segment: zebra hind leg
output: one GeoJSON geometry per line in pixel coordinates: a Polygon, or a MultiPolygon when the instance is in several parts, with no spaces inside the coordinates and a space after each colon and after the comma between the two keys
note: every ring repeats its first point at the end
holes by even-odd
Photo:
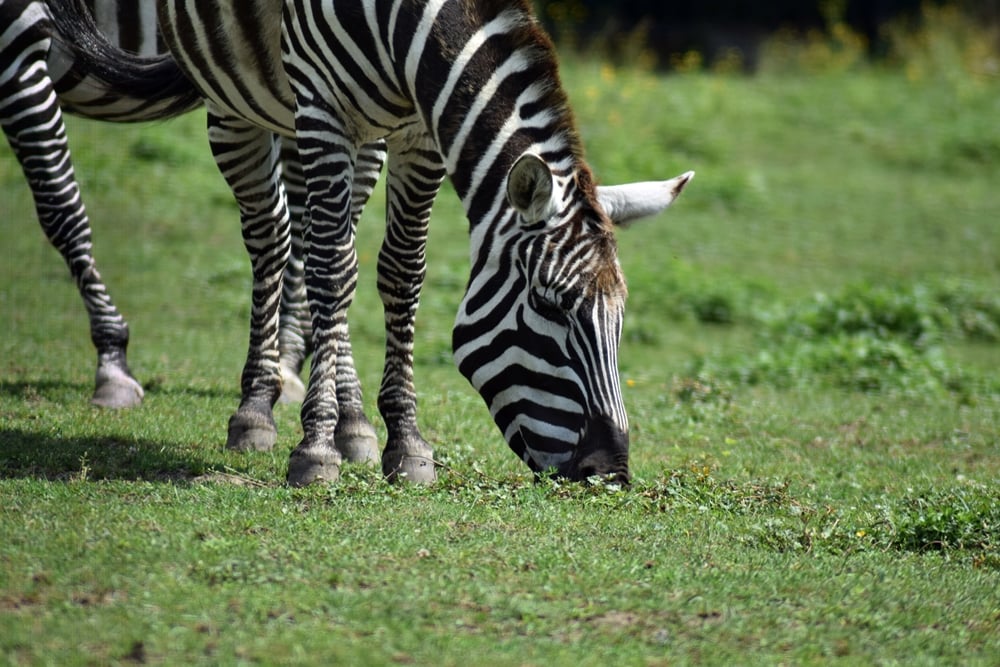
{"type": "Polygon", "coordinates": [[[294,139],[282,137],[281,157],[282,175],[292,227],[290,254],[283,278],[280,316],[279,353],[282,381],[282,391],[279,401],[283,403],[300,403],[304,400],[306,388],[300,376],[306,358],[310,352],[311,325],[304,279],[304,235],[308,220],[304,176],[294,139]]]}
{"type": "Polygon", "coordinates": [[[328,110],[312,106],[310,101],[300,99],[296,116],[300,153],[309,188],[310,221],[306,236],[305,277],[313,328],[313,353],[308,387],[302,410],[303,439],[290,455],[287,480],[291,486],[303,486],[319,481],[333,481],[339,478],[341,462],[345,459],[342,449],[347,449],[349,456],[368,457],[366,445],[356,455],[345,445],[359,435],[365,440],[372,440],[367,421],[362,412],[360,388],[351,357],[346,315],[356,292],[358,264],[355,242],[356,205],[353,184],[359,160],[367,151],[355,147],[338,118],[328,110]],[[351,426],[362,425],[363,432],[351,432],[351,426]],[[343,441],[337,443],[338,429],[343,441]]]}
{"type": "MultiPolygon", "coordinates": [[[[335,445],[346,461],[374,465],[379,462],[379,443],[375,428],[364,413],[361,385],[355,368],[348,326],[345,320],[337,349],[337,378],[336,382],[339,414],[334,436],[335,445]]],[[[352,186],[351,213],[352,228],[356,230],[362,212],[377,183],[386,156],[385,143],[380,141],[364,146],[359,152],[356,162],[352,186]]]]}
{"type": "MultiPolygon", "coordinates": [[[[306,388],[299,377],[305,360],[311,349],[311,325],[304,281],[304,238],[308,220],[304,175],[294,139],[282,138],[282,176],[286,191],[292,225],[291,252],[284,276],[279,343],[283,384],[280,401],[284,403],[303,402],[306,388]]],[[[374,464],[379,460],[378,438],[374,427],[364,413],[361,389],[354,364],[348,327],[345,320],[338,329],[341,333],[337,349],[337,389],[339,416],[334,436],[335,444],[346,462],[374,464]]],[[[384,142],[377,142],[363,147],[356,162],[351,201],[351,222],[355,230],[365,206],[378,180],[385,157],[384,142]]]]}
{"type": "Polygon", "coordinates": [[[278,345],[279,316],[282,277],[289,253],[290,227],[283,189],[280,185],[276,138],[272,134],[243,121],[219,115],[209,104],[209,138],[217,164],[239,203],[243,238],[252,263],[253,283],[249,349],[241,380],[241,403],[229,421],[227,448],[240,451],[266,451],[273,448],[277,435],[272,408],[280,394],[281,384],[278,345]]]}
{"type": "Polygon", "coordinates": [[[92,341],[96,348],[98,359],[92,403],[100,407],[118,409],[141,405],[144,395],[143,388],[130,371],[126,358],[129,333],[127,324],[111,299],[98,271],[92,253],[91,228],[75,176],[61,113],[45,64],[44,50],[39,48],[22,61],[20,69],[4,71],[0,87],[0,123],[29,183],[33,195],[40,224],[47,238],[61,255],[69,268],[88,313],[92,341]]]}
{"type": "Polygon", "coordinates": [[[391,481],[433,483],[436,479],[432,448],[419,433],[416,416],[417,404],[413,372],[413,350],[415,319],[420,292],[426,271],[425,251],[431,207],[445,174],[439,155],[428,142],[423,145],[405,147],[390,154],[388,177],[386,234],[379,254],[378,269],[378,288],[385,312],[386,344],[384,372],[378,400],[379,408],[387,427],[388,441],[382,457],[383,474],[391,481]]]}

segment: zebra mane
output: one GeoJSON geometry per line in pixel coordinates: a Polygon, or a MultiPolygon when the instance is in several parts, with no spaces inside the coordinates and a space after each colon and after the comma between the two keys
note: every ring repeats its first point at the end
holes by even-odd
{"type": "Polygon", "coordinates": [[[453,67],[461,62],[461,74],[454,82],[446,107],[440,105],[441,84],[432,79],[425,85],[415,85],[414,94],[427,113],[457,192],[465,202],[473,227],[493,205],[506,173],[525,152],[537,153],[559,177],[579,178],[586,202],[595,203],[593,181],[567,95],[561,84],[555,47],[525,0],[460,0],[443,4],[430,38],[432,56],[424,55],[422,62],[430,72],[436,67],[453,67]],[[483,105],[480,96],[484,86],[498,71],[506,71],[505,78],[491,82],[497,90],[489,105],[495,108],[478,116],[476,131],[472,131],[467,119],[474,105],[483,105]],[[498,144],[501,131],[507,138],[498,144]],[[530,89],[530,96],[519,99],[530,89]]]}

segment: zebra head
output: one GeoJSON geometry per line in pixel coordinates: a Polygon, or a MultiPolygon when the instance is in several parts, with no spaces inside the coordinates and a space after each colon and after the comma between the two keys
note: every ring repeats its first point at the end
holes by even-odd
{"type": "Polygon", "coordinates": [[[692,171],[669,181],[609,187],[595,187],[588,168],[552,169],[541,157],[525,152],[507,173],[506,210],[500,214],[490,249],[475,256],[469,286],[459,310],[453,334],[453,350],[459,370],[480,393],[510,447],[535,473],[551,473],[576,481],[598,476],[620,482],[628,482],[628,424],[618,376],[618,353],[627,289],[617,256],[613,226],[659,212],[671,203],[693,176],[692,171]]]}

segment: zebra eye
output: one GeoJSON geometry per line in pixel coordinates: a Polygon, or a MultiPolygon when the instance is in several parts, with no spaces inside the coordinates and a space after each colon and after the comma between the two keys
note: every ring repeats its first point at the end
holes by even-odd
{"type": "Polygon", "coordinates": [[[532,306],[537,313],[546,319],[560,323],[565,323],[567,319],[566,311],[552,298],[546,295],[534,291],[533,296],[534,296],[532,306]]]}

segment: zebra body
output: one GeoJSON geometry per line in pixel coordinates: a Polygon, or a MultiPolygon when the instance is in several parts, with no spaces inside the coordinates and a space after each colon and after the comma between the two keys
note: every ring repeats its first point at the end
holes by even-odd
{"type": "Polygon", "coordinates": [[[167,46],[207,100],[210,141],[218,163],[240,203],[245,240],[254,268],[255,283],[251,346],[243,376],[243,399],[230,424],[230,446],[236,446],[268,420],[278,384],[275,351],[277,291],[282,256],[287,252],[287,215],[275,190],[271,131],[295,136],[306,177],[308,197],[305,273],[312,318],[314,358],[302,415],[304,438],[291,454],[288,479],[293,485],[337,477],[345,454],[344,421],[351,422],[351,406],[344,406],[339,364],[347,337],[346,316],[357,282],[355,177],[372,141],[385,140],[388,150],[386,238],[379,256],[378,287],[386,311],[386,360],[378,403],[389,434],[381,465],[389,479],[434,480],[433,452],[418,431],[412,363],[414,319],[425,268],[425,246],[431,206],[443,179],[450,177],[469,217],[471,276],[453,328],[453,349],[459,370],[480,393],[509,445],[536,473],[550,471],[575,480],[603,474],[620,481],[628,480],[628,426],[619,386],[617,355],[626,290],[616,255],[612,217],[624,219],[665,209],[691,177],[690,173],[666,182],[602,189],[594,185],[560,84],[552,44],[536,25],[525,0],[262,0],[230,1],[157,0],[167,46]]]}
{"type": "MultiPolygon", "coordinates": [[[[201,98],[186,83],[163,92],[158,79],[157,87],[128,92],[118,89],[76,60],[75,55],[53,26],[49,6],[41,0],[0,0],[0,25],[4,26],[0,41],[0,122],[32,189],[41,226],[49,240],[63,256],[77,284],[90,319],[91,336],[99,355],[93,403],[105,407],[127,407],[140,404],[144,391],[127,366],[128,324],[115,306],[99,274],[92,252],[90,224],[75,177],[60,106],[77,115],[111,121],[143,121],[169,117],[201,105],[201,98]]],[[[304,181],[293,140],[283,142],[282,172],[295,227],[291,258],[285,274],[281,318],[281,370],[283,378],[283,400],[301,401],[305,391],[298,376],[306,355],[309,320],[302,271],[301,226],[305,207],[304,181]]],[[[150,56],[166,51],[158,35],[155,0],[87,0],[87,7],[101,32],[113,43],[132,53],[150,56]]]]}

